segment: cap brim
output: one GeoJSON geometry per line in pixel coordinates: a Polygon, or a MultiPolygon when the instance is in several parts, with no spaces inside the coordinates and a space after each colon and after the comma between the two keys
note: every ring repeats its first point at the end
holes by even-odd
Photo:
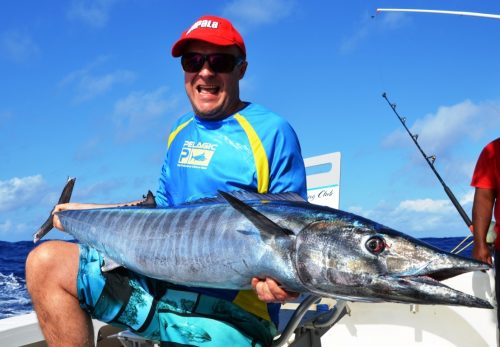
{"type": "Polygon", "coordinates": [[[203,35],[203,37],[196,37],[194,35],[188,38],[183,38],[177,41],[172,48],[172,57],[180,57],[183,53],[185,47],[188,42],[193,41],[201,41],[210,43],[215,45],[222,46],[229,46],[233,45],[238,46],[234,41],[225,39],[218,36],[211,36],[203,35]]]}

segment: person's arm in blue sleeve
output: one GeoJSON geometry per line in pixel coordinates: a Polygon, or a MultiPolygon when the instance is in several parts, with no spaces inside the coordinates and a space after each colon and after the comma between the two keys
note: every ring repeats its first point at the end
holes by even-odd
{"type": "Polygon", "coordinates": [[[171,205],[170,201],[171,201],[169,193],[167,189],[167,185],[166,183],[168,179],[167,171],[166,167],[167,163],[167,159],[166,158],[162,166],[159,181],[159,185],[157,191],[156,190],[155,200],[157,207],[167,207],[171,205]]]}
{"type": "Polygon", "coordinates": [[[307,200],[306,176],[304,163],[299,142],[296,133],[288,123],[284,122],[280,127],[273,140],[273,151],[269,155],[270,174],[269,193],[292,192],[297,193],[307,200]]]}

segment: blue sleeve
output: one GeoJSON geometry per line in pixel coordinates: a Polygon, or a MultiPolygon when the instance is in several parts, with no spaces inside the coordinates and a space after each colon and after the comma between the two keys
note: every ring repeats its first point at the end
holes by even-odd
{"type": "Polygon", "coordinates": [[[282,120],[279,125],[273,139],[272,150],[268,155],[270,171],[269,193],[294,192],[300,194],[303,198],[307,200],[306,176],[304,162],[301,153],[300,145],[296,133],[287,121],[282,120]]]}
{"type": "MultiPolygon", "coordinates": [[[[158,207],[168,207],[172,205],[172,199],[168,190],[168,185],[167,183],[169,179],[169,175],[170,169],[168,168],[169,158],[168,147],[167,152],[164,159],[163,165],[162,165],[159,179],[159,183],[157,191],[156,190],[155,201],[158,207]]],[[[173,125],[170,130],[170,135],[179,125],[184,119],[185,115],[176,121],[173,125]]]]}
{"type": "Polygon", "coordinates": [[[168,179],[167,174],[167,161],[168,153],[161,168],[161,172],[159,180],[159,184],[155,197],[155,201],[157,205],[157,207],[167,207],[171,205],[171,200],[170,195],[167,189],[167,185],[166,183],[168,179]]]}

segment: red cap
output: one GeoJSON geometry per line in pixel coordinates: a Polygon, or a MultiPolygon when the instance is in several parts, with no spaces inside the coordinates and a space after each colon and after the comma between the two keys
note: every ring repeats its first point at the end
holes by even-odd
{"type": "Polygon", "coordinates": [[[202,16],[187,30],[183,32],[179,40],[174,45],[172,48],[172,53],[173,57],[178,57],[182,55],[186,43],[190,40],[198,40],[222,46],[237,45],[246,57],[246,48],[242,37],[229,21],[223,18],[214,16],[202,16]]]}

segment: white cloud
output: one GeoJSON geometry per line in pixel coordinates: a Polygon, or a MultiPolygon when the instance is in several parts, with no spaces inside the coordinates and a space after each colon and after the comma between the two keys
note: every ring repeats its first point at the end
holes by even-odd
{"type": "Polygon", "coordinates": [[[45,183],[41,175],[36,175],[21,178],[15,177],[5,181],[0,181],[0,211],[6,211],[15,209],[21,207],[22,205],[40,195],[45,187],[45,183]]]}
{"type": "Polygon", "coordinates": [[[449,147],[465,136],[469,137],[473,135],[474,131],[478,127],[472,127],[473,123],[479,120],[480,117],[483,117],[484,113],[480,106],[473,104],[469,99],[458,104],[451,106],[441,106],[435,114],[430,114],[421,119],[417,120],[411,129],[413,134],[419,134],[419,141],[425,144],[429,151],[440,153],[446,152],[449,147]]]}
{"type": "Polygon", "coordinates": [[[82,22],[85,24],[95,28],[100,28],[104,27],[107,23],[109,19],[109,13],[116,0],[74,0],[71,4],[69,9],[67,15],[70,20],[77,20],[82,22]]]}
{"type": "Polygon", "coordinates": [[[8,31],[0,34],[0,55],[5,57],[10,60],[16,63],[23,63],[28,61],[39,55],[40,51],[39,47],[36,44],[29,35],[15,31],[8,31]]]}
{"type": "MultiPolygon", "coordinates": [[[[410,119],[406,119],[406,124],[414,135],[418,135],[418,143],[428,156],[435,155],[437,159],[435,166],[445,181],[459,189],[467,189],[481,148],[485,144],[500,131],[500,103],[495,101],[488,101],[476,103],[466,100],[450,106],[441,106],[434,112],[417,119],[412,125],[410,119]]],[[[401,127],[396,131],[390,134],[382,141],[382,147],[396,149],[403,152],[405,167],[405,174],[416,175],[416,170],[426,170],[425,177],[428,177],[428,168],[423,162],[423,158],[404,129],[401,127]]],[[[420,179],[424,176],[420,176],[416,179],[420,179]]]]}
{"type": "MultiPolygon", "coordinates": [[[[475,139],[479,139],[486,130],[500,128],[500,104],[493,102],[485,102],[476,104],[468,100],[467,100],[451,106],[443,106],[439,107],[436,113],[427,115],[420,119],[417,119],[414,124],[410,129],[411,132],[418,135],[418,141],[427,153],[437,153],[441,156],[448,154],[450,150],[466,140],[475,139]]],[[[404,130],[399,130],[386,137],[383,144],[388,147],[400,147],[402,141],[407,142],[407,135],[404,130]]]]}
{"type": "Polygon", "coordinates": [[[238,29],[240,31],[244,32],[250,28],[275,22],[290,15],[297,5],[297,1],[277,0],[256,0],[252,1],[238,0],[234,0],[225,7],[223,11],[223,16],[231,19],[231,20],[238,29]]]}
{"type": "Polygon", "coordinates": [[[8,219],[4,221],[0,221],[0,236],[5,239],[9,239],[15,236],[16,238],[24,233],[32,231],[32,227],[31,229],[26,223],[21,223],[23,222],[18,223],[10,219],[8,219]]]}
{"type": "Polygon", "coordinates": [[[4,222],[0,222],[0,234],[5,234],[11,231],[14,227],[12,222],[10,221],[12,220],[7,220],[4,222]]]}
{"type": "Polygon", "coordinates": [[[401,201],[394,212],[421,212],[435,214],[440,214],[451,209],[451,205],[450,201],[446,200],[435,200],[427,198],[428,199],[407,200],[401,201]]]}
{"type": "Polygon", "coordinates": [[[76,92],[76,96],[75,101],[79,102],[92,99],[109,91],[117,85],[131,82],[135,79],[135,75],[133,72],[126,70],[117,70],[112,72],[101,74],[95,72],[97,66],[98,66],[108,59],[105,57],[99,57],[97,61],[82,69],[74,71],[69,74],[59,83],[60,87],[71,86],[75,88],[76,92]]]}
{"type": "Polygon", "coordinates": [[[460,202],[461,205],[465,205],[472,204],[474,199],[475,190],[473,189],[471,189],[461,197],[459,202],[460,202]]]}
{"type": "Polygon", "coordinates": [[[127,141],[143,134],[155,126],[159,126],[158,121],[163,119],[167,112],[175,107],[178,103],[177,97],[167,97],[167,87],[161,87],[156,90],[149,92],[140,91],[132,93],[125,98],[116,102],[114,110],[114,119],[119,129],[119,139],[127,141]]]}
{"type": "MultiPolygon", "coordinates": [[[[421,198],[423,199],[406,200],[389,203],[385,201],[380,201],[377,205],[370,209],[363,208],[359,206],[355,206],[349,207],[348,211],[365,217],[394,229],[415,237],[438,237],[468,235],[468,229],[458,212],[449,199],[441,199],[421,198]]],[[[459,198],[460,203],[465,211],[470,211],[472,201],[471,198],[472,189],[459,198]]]]}

